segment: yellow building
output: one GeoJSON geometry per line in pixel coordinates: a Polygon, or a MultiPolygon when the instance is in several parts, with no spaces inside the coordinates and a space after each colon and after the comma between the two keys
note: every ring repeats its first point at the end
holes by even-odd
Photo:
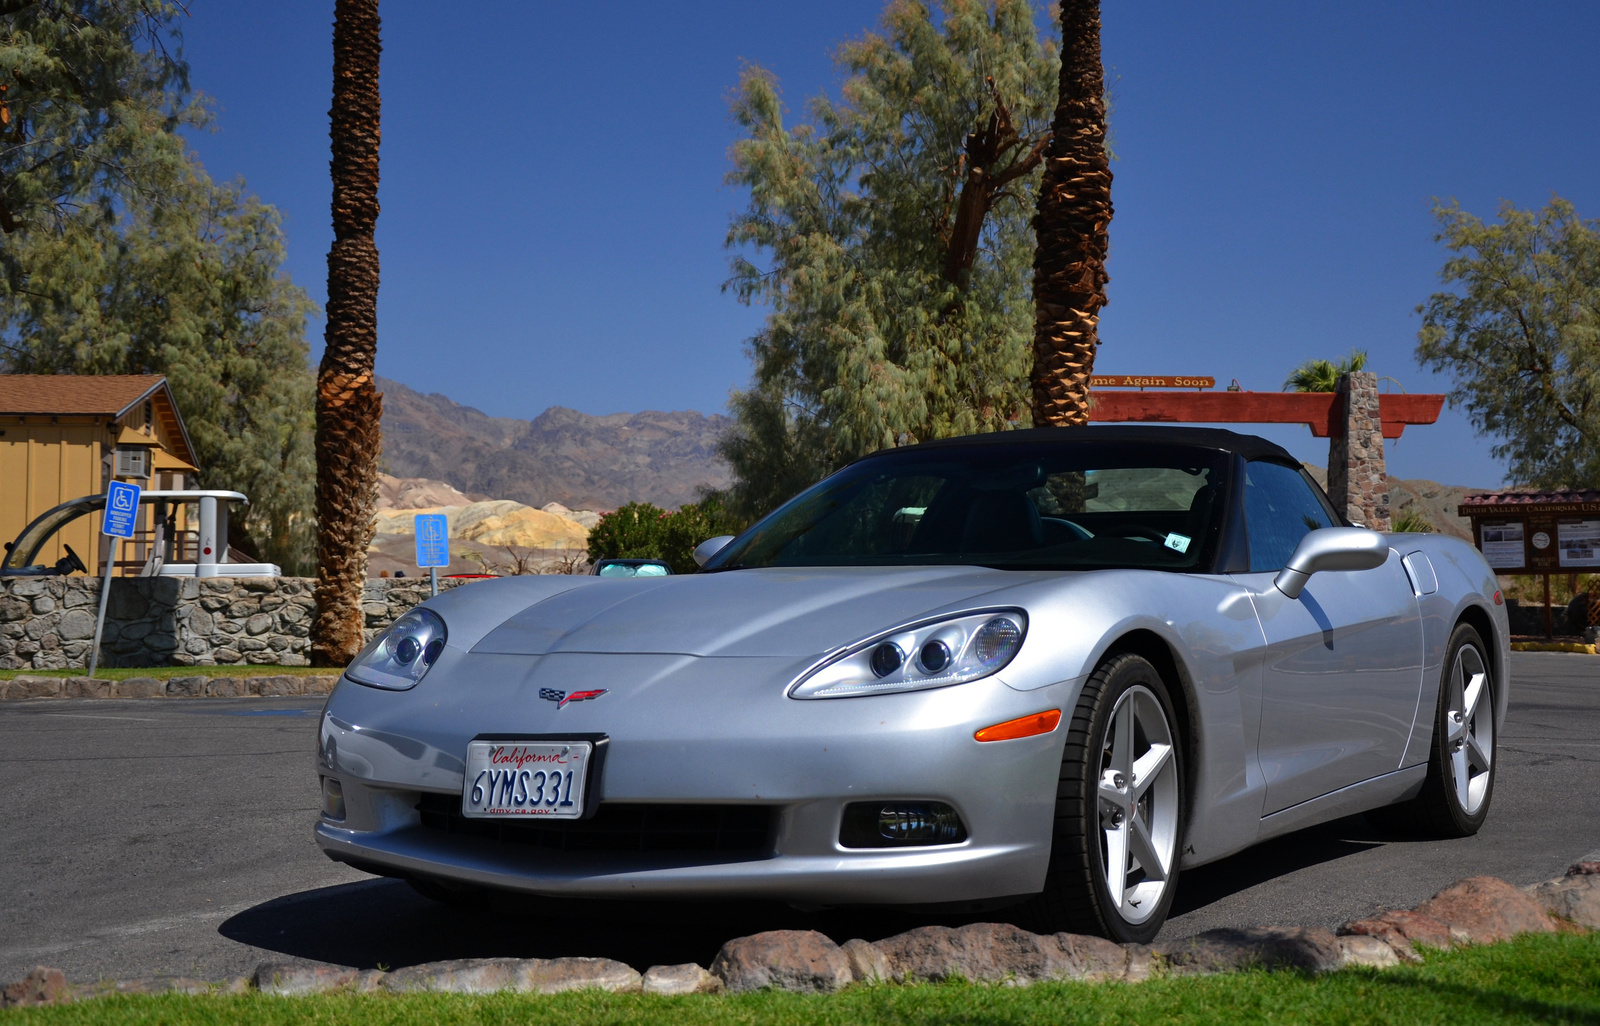
{"type": "MultiPolygon", "coordinates": [[[[0,541],[10,542],[36,517],[62,502],[104,492],[110,479],[131,481],[148,490],[194,488],[197,469],[193,448],[165,377],[157,375],[0,375],[0,541]]],[[[61,558],[63,544],[72,546],[85,560],[105,558],[99,542],[100,516],[84,516],[65,527],[35,558],[47,564],[61,558]]]]}

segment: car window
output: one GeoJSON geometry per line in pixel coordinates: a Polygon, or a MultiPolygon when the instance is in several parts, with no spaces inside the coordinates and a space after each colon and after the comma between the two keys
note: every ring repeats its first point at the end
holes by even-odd
{"type": "Polygon", "coordinates": [[[1275,571],[1284,567],[1302,538],[1312,530],[1336,525],[1325,506],[1303,474],[1297,469],[1270,462],[1250,462],[1246,470],[1245,508],[1251,572],[1275,571]]]}
{"type": "Polygon", "coordinates": [[[770,515],[718,553],[706,567],[709,571],[776,566],[980,565],[1008,569],[1088,569],[1121,567],[1192,571],[1206,563],[1214,546],[1215,507],[1228,460],[1221,452],[1179,447],[1098,443],[1024,443],[905,449],[874,456],[839,472],[770,515]]]}

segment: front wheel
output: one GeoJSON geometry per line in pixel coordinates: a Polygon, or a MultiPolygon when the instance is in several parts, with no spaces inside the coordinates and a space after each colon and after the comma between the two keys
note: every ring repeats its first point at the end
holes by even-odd
{"type": "Polygon", "coordinates": [[[1097,934],[1118,942],[1146,943],[1153,939],[1166,919],[1176,890],[1179,844],[1184,824],[1184,760],[1169,688],[1153,665],[1139,655],[1125,654],[1110,658],[1086,682],[1067,735],[1058,786],[1052,850],[1044,891],[1033,900],[1032,916],[1048,929],[1097,934]]]}
{"type": "Polygon", "coordinates": [[[1420,794],[1405,803],[1380,810],[1379,821],[1406,824],[1434,837],[1455,838],[1474,835],[1485,821],[1491,800],[1495,775],[1495,686],[1485,644],[1475,628],[1462,623],[1453,631],[1447,651],[1436,709],[1426,780],[1420,794]]]}

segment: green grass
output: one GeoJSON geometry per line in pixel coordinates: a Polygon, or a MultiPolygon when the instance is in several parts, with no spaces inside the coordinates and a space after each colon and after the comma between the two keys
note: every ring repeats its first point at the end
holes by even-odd
{"type": "MultiPolygon", "coordinates": [[[[341,670],[331,668],[246,664],[235,665],[171,666],[132,668],[97,668],[96,679],[121,680],[135,677],[166,678],[190,676],[225,677],[244,677],[290,675],[337,675],[341,670]]],[[[42,669],[0,670],[0,679],[10,679],[20,676],[55,677],[86,677],[87,671],[81,668],[67,669],[42,669]]]]}
{"type": "Polygon", "coordinates": [[[1248,1023],[1448,1023],[1454,1025],[1507,1022],[1600,1024],[1600,935],[1528,936],[1508,943],[1427,955],[1425,963],[1382,971],[1354,969],[1316,978],[1293,972],[1253,972],[1223,976],[1158,980],[1134,985],[1045,984],[1022,988],[961,984],[857,987],[829,997],[770,992],[735,996],[669,998],[581,993],[544,997],[527,995],[331,995],[305,998],[239,997],[123,997],[72,1005],[0,1013],[0,1022],[67,1024],[378,1024],[484,1023],[523,1026],[586,1024],[770,1024],[822,1026],[862,1023],[919,1026],[998,1024],[1138,1023],[1227,1024],[1248,1023]]]}

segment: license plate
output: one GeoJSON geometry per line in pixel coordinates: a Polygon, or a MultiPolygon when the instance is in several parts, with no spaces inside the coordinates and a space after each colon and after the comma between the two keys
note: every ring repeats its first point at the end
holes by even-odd
{"type": "Polygon", "coordinates": [[[466,818],[521,817],[542,817],[554,819],[579,819],[583,813],[588,769],[593,748],[589,741],[472,741],[468,747],[461,813],[466,818]]]}

